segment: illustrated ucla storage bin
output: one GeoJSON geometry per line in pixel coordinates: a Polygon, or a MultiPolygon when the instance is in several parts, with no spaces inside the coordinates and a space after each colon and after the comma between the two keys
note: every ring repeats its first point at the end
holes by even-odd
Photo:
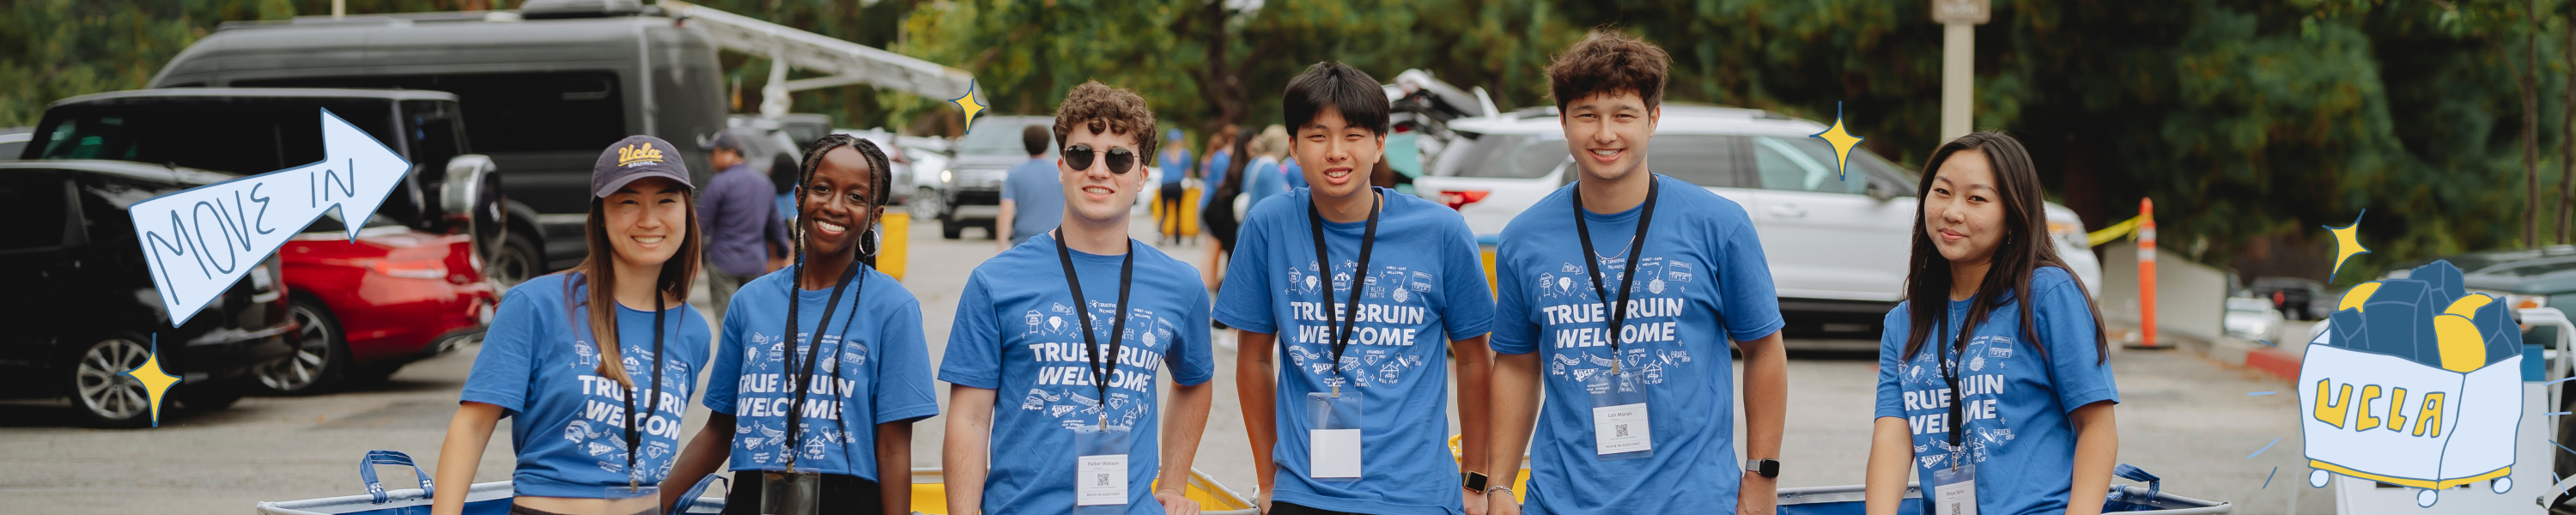
{"type": "Polygon", "coordinates": [[[2466,293],[2460,270],[2443,260],[2414,269],[2406,278],[2374,281],[2356,286],[2345,295],[2323,331],[2307,344],[2297,387],[2300,395],[2305,456],[2309,459],[2311,486],[2322,487],[2332,474],[2421,489],[2417,495],[2418,506],[2433,506],[2440,490],[2484,481],[2497,494],[2510,490],[2523,391],[2521,332],[2504,300],[2490,295],[2466,293]]]}

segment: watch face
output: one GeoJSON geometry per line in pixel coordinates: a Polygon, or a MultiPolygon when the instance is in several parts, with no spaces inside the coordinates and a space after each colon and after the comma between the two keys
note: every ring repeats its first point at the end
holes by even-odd
{"type": "Polygon", "coordinates": [[[1462,473],[1462,482],[1465,489],[1479,491],[1483,491],[1486,487],[1486,482],[1487,476],[1480,473],[1470,472],[1462,473]]]}

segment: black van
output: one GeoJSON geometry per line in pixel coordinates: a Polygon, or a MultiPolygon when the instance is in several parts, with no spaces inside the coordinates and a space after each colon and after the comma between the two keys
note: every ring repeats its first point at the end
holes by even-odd
{"type": "Polygon", "coordinates": [[[230,22],[178,54],[148,85],[154,88],[215,87],[377,88],[445,91],[460,97],[471,149],[490,157],[507,187],[511,240],[545,242],[534,257],[542,272],[571,267],[586,255],[581,233],[590,198],[587,191],[590,169],[601,150],[627,135],[650,134],[677,144],[697,181],[711,175],[706,154],[695,145],[727,127],[716,48],[701,30],[660,14],[659,8],[618,1],[529,0],[519,11],[447,12],[333,18],[325,16],[268,22],[230,22]]]}

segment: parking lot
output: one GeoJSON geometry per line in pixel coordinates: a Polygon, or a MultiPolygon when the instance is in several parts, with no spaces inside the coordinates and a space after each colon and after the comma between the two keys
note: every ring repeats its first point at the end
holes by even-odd
{"type": "MultiPolygon", "coordinates": [[[[356,391],[301,397],[252,397],[221,413],[165,413],[160,429],[97,430],[78,427],[70,406],[60,401],[0,403],[0,513],[86,512],[183,514],[249,512],[256,501],[302,499],[364,493],[351,465],[365,450],[404,450],[432,468],[459,390],[479,346],[469,345],[459,352],[414,364],[383,385],[356,391]]],[[[2236,503],[2239,513],[2312,513],[2333,513],[2327,491],[2306,488],[2294,405],[2298,398],[2287,384],[2169,350],[2112,353],[2123,403],[2118,411],[2123,461],[2166,477],[2165,492],[2236,503]]],[[[1875,354],[1859,353],[1793,353],[1790,362],[1791,398],[1781,482],[1784,487],[1860,484],[1871,423],[1875,354]]],[[[942,240],[935,222],[917,222],[911,232],[907,286],[921,299],[933,360],[939,359],[966,272],[996,251],[977,229],[962,240],[942,240]]],[[[1216,353],[1219,389],[1196,466],[1223,484],[1248,495],[1255,483],[1232,385],[1232,351],[1222,344],[1216,353]]],[[[513,466],[506,427],[485,452],[476,481],[506,480],[513,466]]],[[[915,466],[935,466],[943,421],[935,417],[916,425],[915,466]]],[[[1164,249],[1195,263],[1206,250],[1198,245],[1164,249]]],[[[694,433],[706,410],[693,409],[689,432],[694,433]]],[[[1151,240],[1149,223],[1138,223],[1135,233],[1151,240]]],[[[390,488],[410,487],[408,479],[394,479],[390,488]]]]}

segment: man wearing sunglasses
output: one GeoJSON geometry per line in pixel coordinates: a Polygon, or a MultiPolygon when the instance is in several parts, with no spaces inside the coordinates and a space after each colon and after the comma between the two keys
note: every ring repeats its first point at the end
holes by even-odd
{"type": "Polygon", "coordinates": [[[1371,186],[1370,175],[1385,151],[1391,108],[1377,79],[1336,61],[1314,65],[1289,81],[1282,100],[1285,123],[1295,134],[1288,145],[1310,186],[1256,206],[1244,221],[1217,305],[1217,320],[1239,329],[1238,389],[1264,508],[1273,515],[1340,514],[1484,513],[1486,484],[1483,472],[1490,351],[1485,338],[1495,310],[1471,231],[1456,211],[1418,197],[1371,186]],[[1455,351],[1459,416],[1466,467],[1455,466],[1447,450],[1447,358],[1455,351]]]}
{"type": "Polygon", "coordinates": [[[1088,81],[1072,90],[1059,108],[1052,133],[1061,151],[1057,166],[1065,202],[1061,225],[984,262],[972,272],[960,299],[939,378],[952,384],[943,457],[948,513],[1037,514],[1195,515],[1200,508],[1182,494],[1211,402],[1213,363],[1209,348],[1209,297],[1193,267],[1128,237],[1130,207],[1149,176],[1140,157],[1155,153],[1155,122],[1143,99],[1133,92],[1088,81]],[[1158,368],[1169,368],[1173,383],[1169,419],[1164,421],[1155,381],[1158,368]]]}

